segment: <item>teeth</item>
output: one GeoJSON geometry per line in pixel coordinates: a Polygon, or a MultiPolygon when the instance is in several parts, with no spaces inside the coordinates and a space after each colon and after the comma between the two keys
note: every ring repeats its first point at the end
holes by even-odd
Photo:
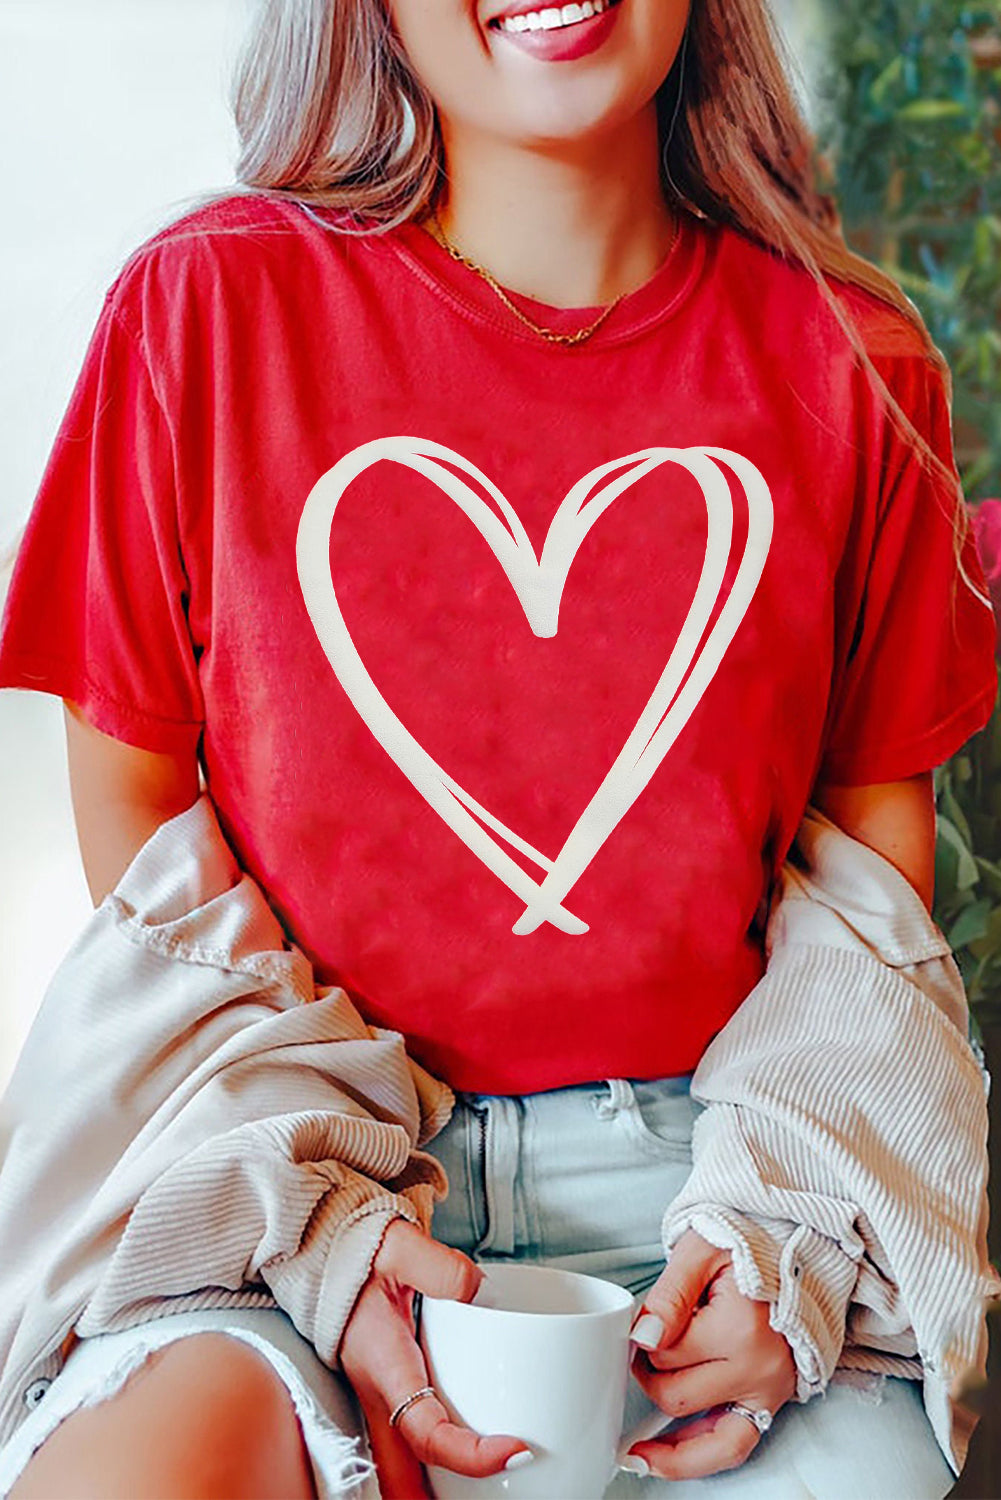
{"type": "Polygon", "coordinates": [[[559,29],[592,18],[608,9],[615,0],[582,0],[582,3],[568,3],[561,7],[549,6],[538,10],[501,18],[498,24],[500,29],[513,32],[559,29]]]}

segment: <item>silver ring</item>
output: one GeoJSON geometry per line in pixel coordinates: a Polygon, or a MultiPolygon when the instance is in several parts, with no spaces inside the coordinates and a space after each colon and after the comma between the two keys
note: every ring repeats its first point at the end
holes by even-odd
{"type": "Polygon", "coordinates": [[[740,1403],[733,1402],[725,1404],[725,1411],[741,1416],[754,1425],[759,1434],[764,1435],[770,1428],[773,1421],[773,1413],[766,1408],[754,1409],[740,1403]]]}
{"type": "Polygon", "coordinates": [[[402,1416],[410,1406],[426,1396],[437,1396],[436,1392],[432,1386],[425,1386],[407,1396],[394,1408],[389,1417],[389,1425],[392,1427],[396,1426],[402,1416]]]}

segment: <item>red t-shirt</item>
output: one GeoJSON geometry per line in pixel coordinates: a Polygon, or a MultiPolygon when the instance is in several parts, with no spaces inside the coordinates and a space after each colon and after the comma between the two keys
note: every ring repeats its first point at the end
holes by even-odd
{"type": "MultiPolygon", "coordinates": [[[[768,889],[817,781],[883,783],[935,767],[987,722],[996,695],[995,626],[972,537],[963,553],[969,587],[954,568],[949,491],[929,478],[884,414],[808,273],[735,231],[686,219],[667,261],[576,349],[544,342],[417,225],[349,239],[295,206],[234,197],[201,210],[139,251],[110,292],[18,556],[0,648],[0,682],[73,698],[105,733],[150,750],[200,749],[206,782],[233,848],[324,982],[343,982],[371,1022],[403,1031],[416,1058],[460,1090],[522,1093],[615,1075],[640,1078],[688,1071],[763,972],[762,923],[768,889]]],[[[953,462],[948,398],[908,321],[867,293],[841,286],[880,372],[939,454],[953,462]]],[[[560,330],[584,326],[598,309],[558,310],[518,296],[528,315],[560,330]]]]}

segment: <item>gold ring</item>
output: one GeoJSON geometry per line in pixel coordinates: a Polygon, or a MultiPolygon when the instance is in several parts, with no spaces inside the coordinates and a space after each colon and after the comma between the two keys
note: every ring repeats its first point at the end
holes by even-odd
{"type": "Polygon", "coordinates": [[[436,1392],[432,1386],[425,1386],[407,1396],[394,1408],[389,1417],[389,1423],[391,1427],[396,1426],[402,1416],[410,1406],[426,1396],[436,1396],[436,1392]]]}

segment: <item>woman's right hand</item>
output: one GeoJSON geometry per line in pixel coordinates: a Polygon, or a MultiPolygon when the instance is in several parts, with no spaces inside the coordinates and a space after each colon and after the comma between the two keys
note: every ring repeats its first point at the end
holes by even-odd
{"type": "Polygon", "coordinates": [[[434,1464],[467,1476],[481,1477],[501,1472],[515,1452],[528,1451],[523,1440],[507,1436],[479,1436],[467,1427],[452,1422],[439,1399],[428,1396],[412,1404],[391,1429],[388,1416],[403,1399],[430,1382],[422,1351],[416,1340],[413,1306],[414,1294],[471,1302],[485,1274],[464,1253],[436,1242],[416,1226],[401,1218],[389,1222],[370,1275],[356,1302],[340,1344],[340,1366],[357,1394],[363,1411],[384,1500],[411,1500],[430,1495],[421,1465],[434,1464]]]}

